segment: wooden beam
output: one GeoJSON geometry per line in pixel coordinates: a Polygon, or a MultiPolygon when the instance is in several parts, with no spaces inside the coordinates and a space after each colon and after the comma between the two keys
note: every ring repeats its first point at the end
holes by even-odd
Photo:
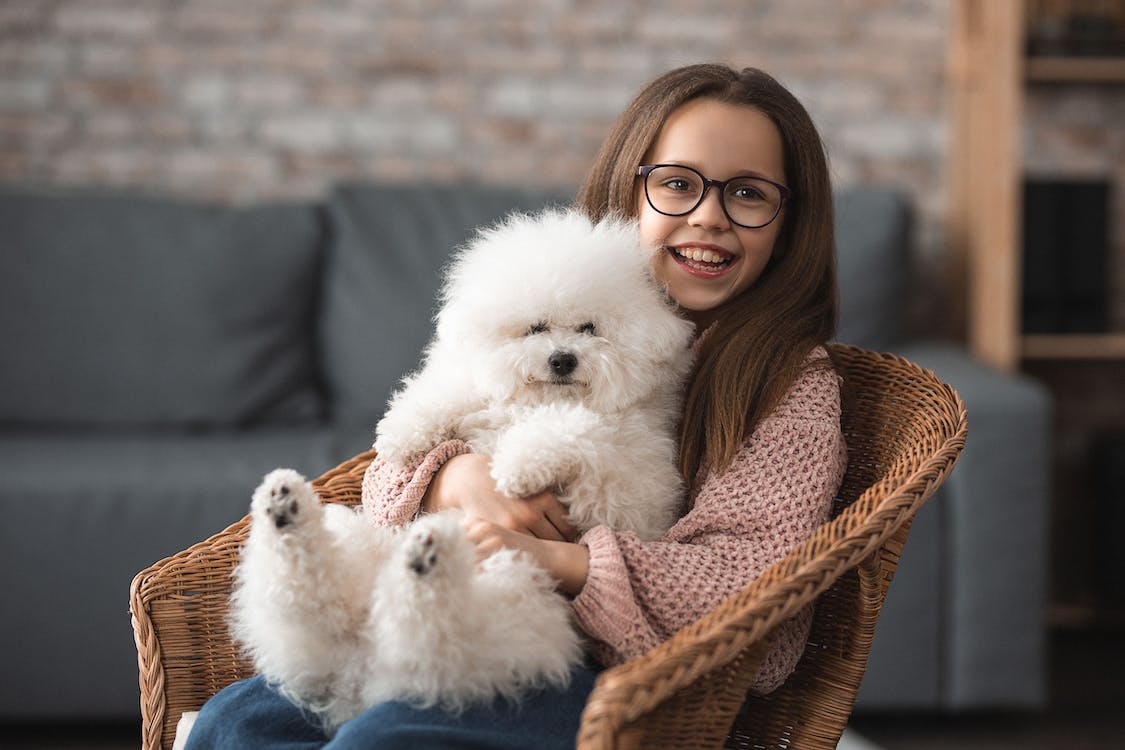
{"type": "Polygon", "coordinates": [[[1014,370],[1019,362],[1021,160],[1019,137],[1023,77],[1022,54],[1023,30],[1023,3],[1019,0],[958,0],[955,6],[951,66],[952,103],[954,120],[951,174],[951,238],[955,244],[954,257],[964,265],[966,338],[973,353],[1001,369],[1014,370]]]}

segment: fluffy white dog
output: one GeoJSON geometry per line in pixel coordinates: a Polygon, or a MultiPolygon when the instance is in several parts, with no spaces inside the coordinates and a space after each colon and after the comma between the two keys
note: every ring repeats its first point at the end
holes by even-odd
{"type": "Polygon", "coordinates": [[[483,232],[456,257],[447,276],[434,338],[426,350],[423,368],[407,378],[378,426],[375,447],[385,461],[407,463],[446,439],[463,438],[474,451],[492,456],[492,476],[503,493],[521,497],[556,488],[574,526],[583,531],[600,524],[634,532],[643,539],[657,539],[675,520],[684,492],[677,468],[674,429],[690,359],[691,324],[680,318],[649,276],[650,250],[641,246],[634,224],[610,218],[594,225],[578,211],[550,211],[535,216],[515,215],[503,224],[483,232]]]}
{"type": "MultiPolygon", "coordinates": [[[[602,523],[652,540],[664,532],[676,519],[684,490],[675,464],[677,407],[690,360],[690,329],[649,275],[648,257],[631,223],[611,219],[594,224],[576,211],[550,211],[534,216],[517,215],[481,233],[456,255],[446,278],[436,330],[420,370],[405,379],[378,428],[375,446],[384,461],[407,463],[447,438],[463,438],[473,450],[490,455],[498,489],[517,498],[554,488],[580,531],[602,523]]],[[[422,516],[404,530],[375,529],[358,512],[336,505],[323,506],[309,484],[293,471],[280,469],[268,475],[253,496],[251,529],[235,575],[231,627],[261,673],[296,703],[315,712],[330,730],[373,704],[392,699],[456,710],[497,696],[516,697],[526,688],[564,683],[582,656],[580,636],[570,622],[569,607],[545,571],[523,554],[502,550],[478,564],[457,512],[422,516]]]]}

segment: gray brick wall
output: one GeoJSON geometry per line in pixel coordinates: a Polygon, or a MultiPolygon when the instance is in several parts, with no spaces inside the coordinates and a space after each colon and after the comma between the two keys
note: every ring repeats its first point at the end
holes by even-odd
{"type": "MultiPolygon", "coordinates": [[[[642,82],[673,66],[710,59],[770,70],[802,98],[825,136],[837,184],[887,180],[910,190],[920,215],[918,259],[939,276],[948,198],[945,183],[949,117],[945,77],[950,8],[947,0],[657,0],[2,0],[0,15],[0,182],[148,187],[162,193],[230,201],[316,196],[337,180],[477,179],[492,183],[574,185],[581,179],[610,123],[642,82]]],[[[1119,92],[1115,111],[1102,107],[1078,124],[1053,117],[1036,141],[1068,164],[1077,131],[1117,123],[1106,160],[1124,165],[1119,92]]]]}
{"type": "Polygon", "coordinates": [[[479,178],[489,182],[577,184],[613,118],[643,82],[672,66],[708,59],[767,68],[801,95],[826,135],[840,182],[885,178],[908,184],[930,212],[940,210],[945,97],[942,85],[948,8],[942,0],[824,2],[809,0],[764,1],[594,2],[590,0],[237,0],[5,0],[0,9],[0,180],[134,185],[228,200],[314,195],[337,179],[479,178]]]}

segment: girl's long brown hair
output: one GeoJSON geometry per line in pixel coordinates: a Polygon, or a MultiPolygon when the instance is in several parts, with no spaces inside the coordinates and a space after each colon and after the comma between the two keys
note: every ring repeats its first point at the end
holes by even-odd
{"type": "MultiPolygon", "coordinates": [[[[805,367],[810,350],[834,337],[837,318],[837,298],[832,194],[823,144],[807,111],[789,91],[765,72],[750,67],[739,72],[722,65],[703,64],[673,70],[645,86],[614,125],[575,201],[595,219],[611,213],[634,217],[638,214],[637,167],[642,164],[669,115],[688,101],[703,97],[755,108],[770,118],[779,130],[784,148],[785,182],[791,191],[771,258],[759,279],[744,293],[725,303],[712,330],[704,338],[687,391],[680,438],[680,469],[692,485],[701,467],[721,471],[728,467],[746,436],[773,410],[805,367]]],[[[826,360],[812,366],[831,366],[826,360]]]]}

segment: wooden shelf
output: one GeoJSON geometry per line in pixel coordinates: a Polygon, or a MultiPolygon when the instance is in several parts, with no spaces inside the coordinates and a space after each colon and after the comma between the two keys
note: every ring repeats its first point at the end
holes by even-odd
{"type": "Polygon", "coordinates": [[[1089,83],[1125,83],[1125,57],[1028,57],[1025,62],[1025,76],[1030,82],[1089,83]]]}
{"type": "Polygon", "coordinates": [[[1125,360],[1125,331],[1111,333],[1079,334],[1024,334],[1021,340],[1021,353],[1025,360],[1069,359],[1090,360],[1125,360]]]}

